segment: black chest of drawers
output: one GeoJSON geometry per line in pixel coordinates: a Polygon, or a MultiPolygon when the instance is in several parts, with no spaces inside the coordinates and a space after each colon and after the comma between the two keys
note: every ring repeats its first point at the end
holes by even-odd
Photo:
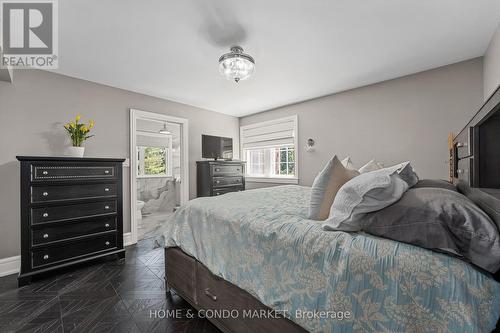
{"type": "Polygon", "coordinates": [[[28,284],[33,276],[66,266],[91,260],[112,254],[116,254],[123,258],[125,253],[123,247],[122,202],[122,159],[72,158],[59,158],[18,156],[17,158],[21,163],[21,198],[20,202],[21,214],[21,266],[18,282],[19,286],[28,284]]]}
{"type": "Polygon", "coordinates": [[[216,196],[231,192],[242,191],[245,189],[245,162],[239,161],[197,161],[197,197],[216,196]]]}

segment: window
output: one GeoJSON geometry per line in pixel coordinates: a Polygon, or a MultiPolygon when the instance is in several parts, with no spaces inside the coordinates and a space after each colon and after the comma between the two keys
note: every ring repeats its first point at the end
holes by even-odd
{"type": "Polygon", "coordinates": [[[168,177],[172,176],[172,141],[170,136],[161,136],[142,133],[137,136],[137,177],[168,177]]]}
{"type": "Polygon", "coordinates": [[[168,148],[152,147],[137,147],[138,169],[138,176],[170,176],[168,161],[168,148]]]}
{"type": "Polygon", "coordinates": [[[251,149],[253,150],[248,150],[246,151],[247,155],[246,159],[247,163],[247,173],[253,175],[260,176],[264,176],[265,174],[265,162],[264,162],[266,150],[264,149],[251,149]]]}
{"type": "Polygon", "coordinates": [[[274,175],[287,176],[295,176],[295,154],[294,147],[288,146],[290,147],[286,147],[274,148],[272,149],[272,153],[274,157],[273,166],[274,175]]]}
{"type": "Polygon", "coordinates": [[[297,162],[296,155],[297,117],[293,116],[276,120],[244,126],[240,128],[242,151],[243,159],[247,162],[246,169],[248,180],[263,181],[297,183],[297,162]]]}

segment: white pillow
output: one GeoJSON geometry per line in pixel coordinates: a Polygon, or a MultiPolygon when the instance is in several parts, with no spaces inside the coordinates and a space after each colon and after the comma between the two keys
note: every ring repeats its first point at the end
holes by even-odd
{"type": "Polygon", "coordinates": [[[351,159],[349,155],[348,157],[344,158],[341,162],[344,167],[351,170],[355,170],[351,159]]]}
{"type": "Polygon", "coordinates": [[[360,173],[364,173],[382,169],[384,168],[384,165],[374,159],[372,159],[358,170],[360,173]]]}
{"type": "Polygon", "coordinates": [[[413,170],[409,162],[405,162],[391,167],[365,173],[353,178],[342,186],[338,192],[331,207],[329,217],[322,226],[326,230],[358,231],[361,230],[361,221],[364,214],[380,210],[398,201],[409,188],[415,185],[418,181],[418,177],[413,170]]]}

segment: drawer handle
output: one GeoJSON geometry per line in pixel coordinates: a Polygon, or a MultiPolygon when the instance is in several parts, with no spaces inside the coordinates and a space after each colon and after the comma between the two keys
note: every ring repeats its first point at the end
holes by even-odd
{"type": "Polygon", "coordinates": [[[109,240],[108,242],[107,240],[105,243],[106,246],[109,246],[110,244],[109,240]]]}
{"type": "Polygon", "coordinates": [[[467,143],[462,143],[458,142],[456,146],[459,148],[464,147],[468,146],[467,145],[467,143]]]}
{"type": "Polygon", "coordinates": [[[48,175],[48,171],[43,171],[42,174],[44,175],[48,175]]]}
{"type": "Polygon", "coordinates": [[[205,288],[207,289],[204,289],[204,294],[214,301],[217,301],[217,296],[211,293],[209,288],[205,288]]]}
{"type": "Polygon", "coordinates": [[[218,180],[215,182],[218,184],[221,182],[218,180]]]}
{"type": "Polygon", "coordinates": [[[105,207],[104,205],[104,209],[108,210],[109,208],[110,210],[110,206],[106,205],[105,207]]]}
{"type": "Polygon", "coordinates": [[[46,239],[50,236],[46,233],[44,235],[43,233],[43,238],[46,239]]]}
{"type": "Polygon", "coordinates": [[[215,171],[218,171],[216,172],[220,171],[220,168],[216,168],[215,171]]]}
{"type": "Polygon", "coordinates": [[[44,212],[42,216],[44,217],[48,217],[49,215],[49,214],[45,212],[45,214],[44,212]]]}
{"type": "Polygon", "coordinates": [[[105,170],[104,172],[105,174],[109,174],[111,172],[109,170],[105,170]]]}
{"type": "Polygon", "coordinates": [[[219,196],[221,194],[218,192],[216,192],[216,195],[219,196]]]}
{"type": "Polygon", "coordinates": [[[106,223],[105,226],[107,228],[111,227],[110,226],[110,224],[106,223]]]}
{"type": "Polygon", "coordinates": [[[48,192],[43,192],[42,196],[43,195],[45,197],[49,196],[48,195],[48,192]]]}
{"type": "Polygon", "coordinates": [[[109,192],[111,190],[109,188],[105,188],[104,190],[105,192],[109,192]]]}
{"type": "Polygon", "coordinates": [[[48,260],[49,259],[49,255],[47,254],[46,253],[43,257],[43,260],[48,260]]]}

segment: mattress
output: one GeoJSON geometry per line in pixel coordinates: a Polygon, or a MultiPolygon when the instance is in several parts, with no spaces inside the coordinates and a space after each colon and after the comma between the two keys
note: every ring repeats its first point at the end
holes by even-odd
{"type": "Polygon", "coordinates": [[[450,256],[410,245],[367,235],[322,230],[321,222],[307,219],[310,188],[290,185],[225,194],[219,197],[198,198],[181,207],[168,222],[163,232],[167,247],[177,246],[202,263],[214,274],[247,291],[263,303],[311,332],[489,332],[493,330],[500,314],[500,284],[467,263],[450,256]]]}

